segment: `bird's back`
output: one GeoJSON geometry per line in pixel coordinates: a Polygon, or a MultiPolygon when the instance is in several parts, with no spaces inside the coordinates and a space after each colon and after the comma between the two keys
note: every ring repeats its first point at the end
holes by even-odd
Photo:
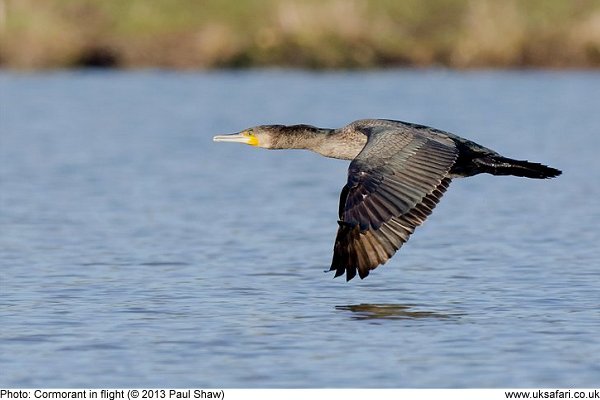
{"type": "Polygon", "coordinates": [[[370,132],[390,131],[397,135],[405,135],[411,137],[420,136],[437,141],[443,144],[450,144],[449,139],[460,150],[463,148],[468,148],[481,153],[492,154],[498,154],[490,149],[455,134],[428,126],[419,124],[396,120],[384,119],[362,119],[353,122],[346,127],[368,134],[370,132]]]}

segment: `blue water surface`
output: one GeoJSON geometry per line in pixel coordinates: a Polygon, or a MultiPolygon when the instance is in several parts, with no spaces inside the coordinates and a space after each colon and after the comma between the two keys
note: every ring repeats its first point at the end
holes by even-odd
{"type": "Polygon", "coordinates": [[[187,73],[155,71],[109,72],[0,73],[0,386],[17,387],[188,387],[592,387],[600,383],[600,74],[596,72],[453,72],[441,70],[320,73],[268,70],[262,71],[187,73]],[[325,127],[338,127],[356,119],[378,117],[405,120],[430,125],[462,135],[511,157],[546,163],[565,171],[558,179],[542,180],[484,175],[454,181],[434,213],[392,260],[365,279],[347,282],[328,273],[335,234],[339,193],[345,182],[348,163],[300,151],[271,151],[211,141],[211,136],[265,123],[308,123],[325,127]]]}

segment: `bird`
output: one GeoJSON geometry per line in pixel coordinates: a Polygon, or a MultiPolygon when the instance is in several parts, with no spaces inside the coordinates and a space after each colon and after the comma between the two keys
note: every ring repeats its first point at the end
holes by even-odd
{"type": "Polygon", "coordinates": [[[351,161],[348,170],[347,182],[341,191],[338,210],[339,218],[330,271],[335,271],[335,278],[346,274],[346,282],[358,275],[362,280],[374,269],[388,261],[432,212],[449,186],[452,179],[472,176],[483,173],[542,179],[558,177],[563,171],[538,163],[507,158],[492,150],[455,134],[424,125],[389,119],[360,119],[338,129],[321,128],[306,124],[290,125],[259,125],[236,133],[213,136],[215,142],[235,142],[268,149],[303,149],[312,151],[326,157],[351,161]]]}

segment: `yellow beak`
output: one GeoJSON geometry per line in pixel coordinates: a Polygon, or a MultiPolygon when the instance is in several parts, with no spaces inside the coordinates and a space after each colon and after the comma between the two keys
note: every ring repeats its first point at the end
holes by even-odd
{"type": "Polygon", "coordinates": [[[218,142],[233,142],[242,143],[254,146],[258,146],[258,139],[253,135],[252,135],[243,132],[241,133],[230,134],[224,135],[217,135],[213,137],[213,141],[218,142]]]}

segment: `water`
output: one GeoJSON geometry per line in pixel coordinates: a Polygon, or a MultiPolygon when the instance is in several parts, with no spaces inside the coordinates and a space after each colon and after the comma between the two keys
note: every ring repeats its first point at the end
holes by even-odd
{"type": "Polygon", "coordinates": [[[600,74],[580,72],[494,72],[398,71],[363,73],[244,72],[182,73],[146,72],[63,72],[43,74],[1,74],[0,199],[0,386],[351,387],[477,387],[598,386],[600,374],[600,184],[600,113],[600,74]],[[544,181],[483,175],[454,182],[433,215],[392,260],[363,280],[346,281],[327,275],[336,228],[338,194],[345,181],[347,163],[299,151],[270,151],[211,141],[212,136],[263,123],[308,123],[333,128],[363,117],[387,117],[428,124],[460,134],[509,156],[542,162],[565,170],[561,178],[544,181]]]}

